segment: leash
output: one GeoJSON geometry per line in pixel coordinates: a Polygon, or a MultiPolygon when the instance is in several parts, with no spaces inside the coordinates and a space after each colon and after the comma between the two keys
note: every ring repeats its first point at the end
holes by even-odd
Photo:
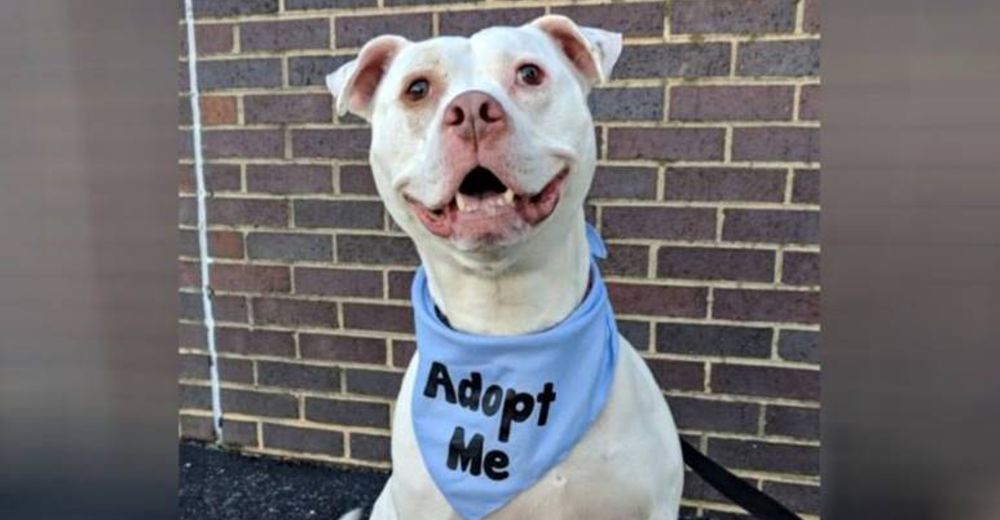
{"type": "Polygon", "coordinates": [[[800,520],[802,519],[771,497],[746,482],[700,452],[684,439],[680,438],[684,462],[698,475],[716,490],[750,513],[756,518],[763,520],[800,520]]]}

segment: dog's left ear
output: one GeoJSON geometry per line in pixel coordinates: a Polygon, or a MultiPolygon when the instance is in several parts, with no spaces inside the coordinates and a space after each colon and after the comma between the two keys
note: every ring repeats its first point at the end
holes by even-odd
{"type": "Polygon", "coordinates": [[[569,18],[561,15],[545,15],[527,24],[541,30],[552,39],[587,82],[591,86],[605,82],[610,78],[612,70],[622,51],[622,34],[595,28],[579,26],[569,18]]]}

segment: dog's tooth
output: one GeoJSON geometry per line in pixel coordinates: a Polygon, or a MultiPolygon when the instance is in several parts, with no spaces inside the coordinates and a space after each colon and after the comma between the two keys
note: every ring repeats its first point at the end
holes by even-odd
{"type": "Polygon", "coordinates": [[[514,193],[512,189],[508,188],[503,194],[503,201],[507,204],[512,204],[514,200],[514,193]]]}
{"type": "Polygon", "coordinates": [[[460,211],[465,211],[467,206],[466,201],[463,195],[461,194],[457,194],[456,197],[456,203],[459,210],[460,211]]]}

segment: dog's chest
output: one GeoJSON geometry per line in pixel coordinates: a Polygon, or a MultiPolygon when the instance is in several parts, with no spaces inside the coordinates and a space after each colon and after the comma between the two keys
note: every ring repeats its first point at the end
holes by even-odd
{"type": "MultiPolygon", "coordinates": [[[[680,456],[672,420],[659,392],[651,382],[645,367],[629,345],[623,343],[621,357],[615,372],[615,382],[605,409],[565,460],[554,467],[539,481],[489,517],[491,519],[558,518],[668,518],[654,512],[680,485],[680,456]]],[[[422,518],[457,518],[424,467],[412,427],[409,403],[414,386],[412,366],[404,380],[396,415],[393,442],[394,471],[391,486],[397,507],[423,511],[422,518]]]]}

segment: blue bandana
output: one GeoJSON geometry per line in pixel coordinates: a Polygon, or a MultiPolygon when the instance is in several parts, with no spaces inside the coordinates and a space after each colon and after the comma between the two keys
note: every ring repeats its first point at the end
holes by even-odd
{"type": "MultiPolygon", "coordinates": [[[[603,409],[612,385],[619,344],[616,325],[607,292],[596,264],[592,259],[590,271],[591,286],[582,303],[562,323],[541,332],[519,336],[479,336],[456,331],[443,322],[434,308],[423,267],[418,270],[411,289],[419,354],[412,405],[413,423],[419,448],[430,475],[453,509],[465,519],[478,520],[501,507],[532,485],[566,457],[603,409]]],[[[593,255],[603,258],[607,251],[594,229],[587,225],[587,237],[593,255]]]]}

